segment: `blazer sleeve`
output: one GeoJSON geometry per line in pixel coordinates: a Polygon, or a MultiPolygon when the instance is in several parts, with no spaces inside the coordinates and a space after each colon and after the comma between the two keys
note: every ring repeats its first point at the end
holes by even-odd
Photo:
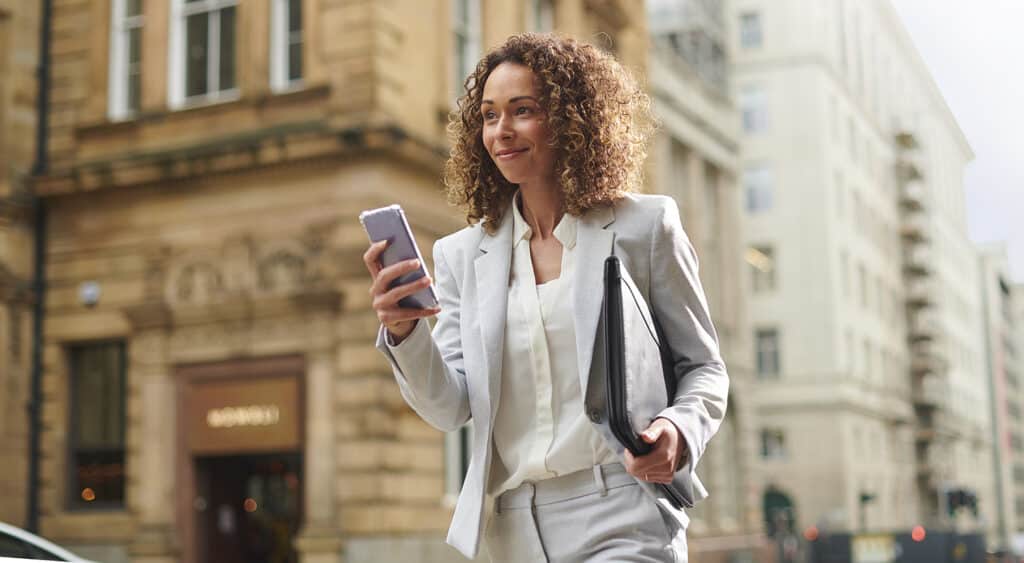
{"type": "Polygon", "coordinates": [[[456,430],[470,419],[470,412],[460,330],[460,296],[456,282],[445,258],[440,240],[433,247],[435,270],[434,282],[441,309],[432,332],[425,319],[420,319],[410,334],[396,346],[391,345],[386,328],[381,324],[375,345],[385,356],[391,365],[402,396],[414,411],[433,427],[446,432],[456,430]]]}
{"type": "Polygon", "coordinates": [[[677,205],[667,197],[665,204],[652,232],[651,251],[651,280],[659,280],[651,285],[651,306],[661,324],[674,359],[674,372],[677,379],[677,390],[672,404],[657,416],[672,421],[688,445],[688,456],[679,470],[689,472],[695,469],[710,439],[718,430],[726,411],[729,380],[725,364],[720,355],[717,334],[710,317],[705,295],[698,276],[698,258],[682,227],[677,205]]]}

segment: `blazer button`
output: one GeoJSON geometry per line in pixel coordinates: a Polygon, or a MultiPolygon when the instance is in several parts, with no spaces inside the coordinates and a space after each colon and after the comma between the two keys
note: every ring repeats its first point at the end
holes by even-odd
{"type": "Polygon", "coordinates": [[[589,408],[588,411],[588,416],[591,421],[595,423],[601,423],[601,413],[599,409],[595,408],[589,408]]]}

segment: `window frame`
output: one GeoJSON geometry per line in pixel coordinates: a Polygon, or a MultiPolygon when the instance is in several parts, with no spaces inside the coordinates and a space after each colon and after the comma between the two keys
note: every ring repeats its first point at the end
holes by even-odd
{"type": "Polygon", "coordinates": [[[781,337],[780,330],[776,327],[760,327],[755,330],[754,342],[755,356],[755,371],[759,380],[771,380],[780,378],[782,369],[781,364],[781,337]],[[774,345],[773,349],[769,350],[762,348],[762,336],[767,336],[770,335],[774,337],[774,345]],[[770,371],[766,370],[767,362],[763,360],[763,355],[768,355],[771,354],[774,356],[774,371],[770,371]]]}
{"type": "Polygon", "coordinates": [[[774,427],[761,428],[760,435],[761,448],[760,446],[760,456],[762,460],[784,460],[788,459],[788,451],[786,445],[786,434],[783,429],[774,427]],[[770,438],[775,438],[774,449],[768,447],[770,438]]]}
{"type": "Polygon", "coordinates": [[[740,31],[739,35],[740,43],[740,47],[744,49],[757,49],[762,47],[764,39],[763,34],[763,22],[760,11],[754,10],[749,10],[739,13],[740,24],[739,27],[740,31]],[[747,26],[752,22],[754,24],[753,28],[747,26]]]}
{"type": "Polygon", "coordinates": [[[740,92],[739,103],[742,130],[745,134],[752,135],[765,133],[770,128],[768,113],[768,96],[764,87],[756,84],[751,84],[743,87],[740,92]]]}
{"type": "MultiPolygon", "coordinates": [[[[128,494],[127,461],[128,457],[127,436],[128,412],[127,398],[128,390],[128,344],[123,338],[92,341],[71,343],[65,347],[68,369],[68,393],[69,403],[66,453],[67,451],[65,506],[69,512],[123,511],[129,509],[128,494]],[[77,476],[77,455],[82,449],[78,447],[77,424],[81,401],[77,400],[78,392],[76,385],[78,378],[76,371],[75,354],[78,349],[114,345],[119,346],[119,390],[122,413],[120,447],[124,460],[122,464],[124,469],[122,497],[120,501],[110,501],[80,502],[76,495],[79,488],[79,482],[77,476]]],[[[95,448],[90,451],[101,451],[95,448]]]]}
{"type": "Polygon", "coordinates": [[[751,291],[755,294],[769,293],[777,289],[777,259],[774,246],[770,244],[752,244],[748,247],[747,262],[751,276],[751,291]],[[768,268],[762,268],[755,262],[762,260],[768,268]]]}
{"type": "Polygon", "coordinates": [[[290,49],[292,45],[297,43],[300,47],[300,59],[305,56],[306,42],[306,29],[304,24],[308,19],[302,6],[304,0],[272,0],[271,10],[270,51],[269,55],[270,67],[270,87],[273,92],[282,92],[297,89],[303,87],[305,70],[304,65],[300,62],[300,76],[295,79],[289,78],[290,72],[290,49]],[[290,31],[290,15],[289,4],[293,1],[298,2],[300,6],[300,15],[299,30],[295,32],[290,31]],[[298,34],[298,41],[292,36],[298,34]]]}
{"type": "Polygon", "coordinates": [[[454,87],[451,98],[453,107],[458,99],[464,94],[464,84],[465,80],[473,70],[481,54],[482,45],[481,9],[480,0],[454,0],[450,3],[451,15],[450,19],[451,31],[452,74],[451,79],[454,87]],[[465,3],[467,20],[459,21],[459,6],[461,2],[465,3]],[[464,39],[461,52],[458,48],[460,38],[464,39]]]}
{"type": "Polygon", "coordinates": [[[141,44],[145,21],[144,10],[144,2],[140,2],[140,14],[132,16],[125,16],[128,0],[111,0],[111,8],[108,71],[108,93],[107,116],[112,121],[124,121],[135,117],[141,109],[141,48],[137,74],[139,78],[139,98],[136,102],[138,107],[129,107],[128,96],[133,70],[129,61],[130,53],[130,36],[135,29],[139,30],[139,40],[141,44]]]}
{"type": "Polygon", "coordinates": [[[763,163],[752,163],[745,167],[743,173],[743,185],[746,211],[750,214],[756,214],[771,210],[774,206],[774,171],[770,165],[763,163]]]}
{"type": "Polygon", "coordinates": [[[168,103],[171,109],[178,109],[237,100],[240,96],[240,91],[237,81],[237,60],[238,50],[236,44],[236,78],[234,88],[219,90],[220,50],[220,12],[227,8],[234,7],[236,11],[236,42],[239,35],[237,31],[239,0],[200,0],[190,3],[185,0],[171,0],[169,55],[168,103]],[[209,52],[207,59],[207,92],[199,95],[188,96],[186,90],[187,63],[184,51],[186,44],[186,21],[188,16],[205,12],[211,19],[215,19],[218,25],[208,25],[209,52]],[[215,91],[213,85],[219,87],[215,91]],[[216,60],[216,64],[209,62],[216,60]]]}

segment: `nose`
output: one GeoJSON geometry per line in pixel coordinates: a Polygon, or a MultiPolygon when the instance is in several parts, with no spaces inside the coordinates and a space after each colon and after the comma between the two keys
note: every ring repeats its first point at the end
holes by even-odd
{"type": "Polygon", "coordinates": [[[514,131],[512,127],[512,121],[507,115],[501,115],[499,119],[497,127],[499,138],[506,140],[511,139],[514,135],[514,131]]]}

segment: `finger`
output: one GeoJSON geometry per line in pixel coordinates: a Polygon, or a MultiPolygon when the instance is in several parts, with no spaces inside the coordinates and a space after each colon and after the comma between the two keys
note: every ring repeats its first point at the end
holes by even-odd
{"type": "Polygon", "coordinates": [[[433,316],[440,312],[440,307],[424,309],[400,307],[382,310],[378,314],[378,318],[382,324],[388,325],[393,323],[411,320],[433,316]]]}
{"type": "Polygon", "coordinates": [[[376,300],[381,307],[393,307],[397,305],[402,298],[412,295],[430,286],[431,280],[429,276],[424,277],[405,284],[393,288],[382,295],[379,295],[376,300]]]}
{"type": "Polygon", "coordinates": [[[624,459],[626,468],[628,469],[636,465],[638,459],[633,455],[629,449],[624,449],[624,459]]]}
{"type": "Polygon", "coordinates": [[[379,256],[385,249],[388,243],[388,240],[382,240],[371,244],[363,256],[363,260],[368,270],[373,277],[376,277],[380,269],[379,264],[379,256]]]}
{"type": "Polygon", "coordinates": [[[641,436],[644,441],[650,444],[654,444],[661,436],[663,432],[663,427],[660,425],[650,427],[641,433],[641,436]]]}
{"type": "Polygon", "coordinates": [[[387,292],[392,281],[402,275],[418,269],[421,265],[417,259],[412,259],[400,262],[387,267],[380,270],[377,275],[371,291],[372,295],[380,295],[387,292]]]}

